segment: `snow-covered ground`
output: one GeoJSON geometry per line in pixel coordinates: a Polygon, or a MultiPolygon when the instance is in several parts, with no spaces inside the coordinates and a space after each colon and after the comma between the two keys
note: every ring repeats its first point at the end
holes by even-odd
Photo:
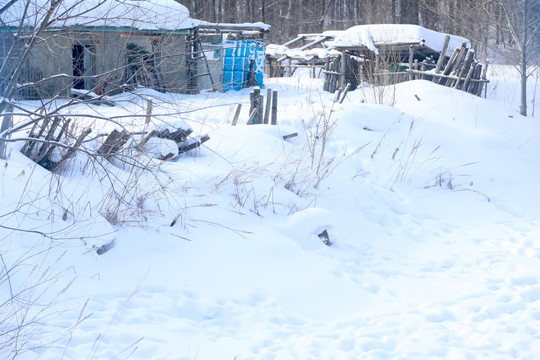
{"type": "MultiPolygon", "coordinates": [[[[85,106],[70,111],[104,115],[145,114],[146,98],[153,98],[156,122],[187,123],[198,133],[208,133],[211,139],[200,148],[165,164],[142,155],[136,159],[150,171],[118,163],[97,165],[81,153],[59,175],[49,173],[21,155],[19,142],[10,145],[8,161],[0,161],[1,181],[0,247],[2,256],[1,303],[13,293],[17,300],[1,307],[3,330],[13,324],[28,323],[19,334],[20,359],[335,359],[531,359],[540,358],[540,189],[540,116],[524,118],[518,112],[518,80],[505,67],[492,68],[487,100],[421,80],[378,89],[364,88],[349,93],[343,104],[332,102],[333,95],[322,91],[322,81],[307,78],[267,79],[267,86],[279,92],[278,125],[247,125],[249,90],[189,96],[142,91],[116,96],[117,107],[85,106]],[[238,126],[231,126],[236,103],[244,104],[238,126]],[[114,240],[115,247],[99,256],[95,248],[114,240]],[[333,246],[326,246],[318,235],[326,229],[333,246]],[[283,136],[297,132],[298,136],[283,140],[283,136]],[[5,271],[12,268],[8,283],[5,271]],[[26,232],[8,230],[23,227],[26,232]]],[[[533,99],[534,76],[529,99],[533,99]]]]}

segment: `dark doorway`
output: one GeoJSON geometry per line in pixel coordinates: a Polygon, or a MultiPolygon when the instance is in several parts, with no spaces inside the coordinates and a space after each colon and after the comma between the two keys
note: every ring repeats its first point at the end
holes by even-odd
{"type": "Polygon", "coordinates": [[[93,78],[84,78],[95,74],[94,63],[95,65],[95,49],[94,45],[79,44],[75,44],[72,48],[73,74],[74,77],[73,84],[74,89],[83,89],[90,90],[95,86],[93,78]]]}
{"type": "Polygon", "coordinates": [[[81,77],[85,75],[85,47],[82,45],[74,45],[72,49],[73,69],[73,77],[74,75],[73,84],[74,89],[85,89],[85,81],[81,77]]]}

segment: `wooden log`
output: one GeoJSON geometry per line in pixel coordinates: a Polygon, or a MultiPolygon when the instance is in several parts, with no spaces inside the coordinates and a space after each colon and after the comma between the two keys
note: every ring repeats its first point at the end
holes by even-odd
{"type": "Polygon", "coordinates": [[[68,149],[57,163],[52,166],[51,171],[53,171],[59,168],[61,164],[73,155],[78,149],[81,145],[86,136],[92,132],[91,128],[85,128],[81,134],[79,136],[73,145],[68,149]]]}
{"type": "Polygon", "coordinates": [[[283,46],[289,47],[291,45],[300,41],[304,39],[304,37],[305,36],[301,35],[296,38],[283,44],[283,46]]]}
{"type": "Polygon", "coordinates": [[[325,41],[328,38],[325,36],[323,36],[319,38],[299,48],[300,51],[303,51],[309,49],[309,48],[314,46],[325,41]]]}
{"type": "Polygon", "coordinates": [[[340,87],[334,95],[333,102],[338,102],[341,96],[341,94],[343,90],[344,89],[340,87]]]}
{"type": "MultiPolygon", "coordinates": [[[[458,75],[461,68],[463,64],[463,62],[468,51],[468,48],[467,48],[465,43],[463,43],[461,47],[453,67],[451,71],[451,74],[458,75]]],[[[452,79],[446,85],[450,87],[454,86],[456,82],[456,80],[452,79]]]]}
{"type": "Polygon", "coordinates": [[[142,150],[144,146],[148,141],[151,137],[153,137],[157,135],[158,131],[157,131],[153,129],[153,130],[150,131],[146,136],[142,135],[142,138],[137,147],[142,151],[142,150]]]}
{"type": "Polygon", "coordinates": [[[178,144],[178,153],[181,154],[196,148],[200,146],[205,142],[209,140],[211,138],[207,135],[200,136],[202,137],[187,140],[183,143],[178,144]]]}
{"type": "MultiPolygon", "coordinates": [[[[30,158],[32,158],[32,154],[34,146],[35,146],[39,143],[29,140],[28,140],[23,147],[21,151],[24,155],[30,158]]],[[[40,129],[38,133],[29,137],[37,138],[41,138],[46,129],[49,122],[50,122],[50,118],[46,117],[41,120],[41,124],[40,129]]],[[[39,121],[35,123],[37,125],[39,121]]]]}
{"type": "Polygon", "coordinates": [[[271,119],[271,124],[273,125],[277,125],[277,110],[278,92],[274,90],[272,94],[272,100],[271,119]]]}
{"type": "Polygon", "coordinates": [[[236,105],[236,108],[234,116],[232,122],[232,126],[236,126],[240,113],[242,105],[240,103],[236,105]]]}
{"type": "Polygon", "coordinates": [[[115,129],[109,135],[99,149],[96,154],[104,156],[107,160],[109,158],[120,150],[122,146],[126,143],[130,136],[130,134],[125,130],[119,131],[115,129]]]}
{"type": "Polygon", "coordinates": [[[185,129],[179,128],[173,132],[171,132],[167,129],[166,128],[167,135],[165,136],[158,135],[158,137],[172,140],[177,143],[181,142],[186,140],[187,138],[193,131],[191,128],[185,129]]]}
{"type": "Polygon", "coordinates": [[[476,63],[472,63],[470,67],[466,77],[464,83],[462,87],[462,90],[467,92],[471,92],[469,88],[469,87],[471,83],[471,79],[474,73],[476,67],[476,63]]]}
{"type": "Polygon", "coordinates": [[[352,84],[348,83],[343,92],[343,95],[340,97],[339,102],[341,104],[342,104],[349,91],[351,87],[351,85],[352,84]]]}
{"type": "MultiPolygon", "coordinates": [[[[38,164],[50,170],[53,167],[51,161],[50,162],[50,157],[53,151],[56,146],[55,145],[51,145],[48,150],[38,162],[38,164]]],[[[68,118],[64,123],[58,135],[53,139],[55,142],[59,142],[66,131],[72,119],[68,118]]]]}
{"type": "Polygon", "coordinates": [[[54,117],[52,123],[52,124],[44,139],[45,139],[38,151],[35,152],[31,158],[31,159],[37,163],[42,160],[44,155],[46,154],[48,149],[51,145],[47,142],[54,139],[54,133],[59,125],[60,123],[60,117],[54,117]]]}
{"type": "MultiPolygon", "coordinates": [[[[461,49],[455,49],[446,66],[442,73],[442,75],[449,75],[450,74],[460,50],[461,49]]],[[[447,79],[443,76],[442,77],[438,77],[438,79],[437,83],[442,84],[440,85],[445,85],[447,79]]]]}
{"type": "MultiPolygon", "coordinates": [[[[438,74],[440,72],[446,57],[445,55],[449,45],[450,37],[451,36],[447,35],[446,34],[442,49],[439,56],[434,72],[438,74]]],[[[433,81],[437,80],[433,77],[433,81]]]]}
{"type": "Polygon", "coordinates": [[[454,85],[454,88],[458,89],[461,84],[461,82],[462,78],[466,76],[468,73],[472,63],[473,63],[474,57],[474,52],[470,51],[468,54],[466,61],[464,62],[460,68],[458,73],[456,75],[458,79],[456,81],[454,85]]]}
{"type": "MultiPolygon", "coordinates": [[[[435,74],[430,74],[430,75],[435,77],[453,80],[457,80],[458,79],[455,75],[451,75],[435,74]]],[[[478,83],[487,82],[487,80],[475,79],[474,76],[473,76],[470,81],[471,83],[473,82],[478,83]]],[[[409,70],[407,71],[412,71],[417,73],[420,74],[421,72],[419,71],[409,70]]]]}
{"type": "Polygon", "coordinates": [[[296,132],[294,133],[293,133],[286,135],[283,136],[283,140],[286,140],[291,138],[299,136],[298,135],[298,133],[296,132]]]}
{"type": "MultiPolygon", "coordinates": [[[[29,138],[35,138],[37,135],[35,131],[39,126],[40,121],[35,121],[29,133],[29,138]]],[[[25,156],[31,141],[26,141],[21,150],[21,154],[22,152],[25,156]]]]}

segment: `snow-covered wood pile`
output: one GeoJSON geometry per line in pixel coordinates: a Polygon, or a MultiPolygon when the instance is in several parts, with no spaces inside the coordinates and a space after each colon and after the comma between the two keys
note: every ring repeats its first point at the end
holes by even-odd
{"type": "Polygon", "coordinates": [[[325,82],[324,90],[333,92],[340,88],[343,89],[348,85],[354,90],[362,80],[375,85],[385,85],[418,78],[431,80],[442,85],[454,87],[480,96],[485,82],[485,65],[480,64],[475,57],[469,40],[463,37],[437,32],[417,25],[385,24],[355,26],[343,31],[328,31],[318,34],[300,35],[296,38],[282,45],[268,45],[266,54],[269,74],[276,77],[292,75],[298,67],[309,67],[313,69],[312,76],[316,77],[316,69],[324,69],[325,82]],[[291,47],[302,42],[307,43],[299,47],[291,47]]]}

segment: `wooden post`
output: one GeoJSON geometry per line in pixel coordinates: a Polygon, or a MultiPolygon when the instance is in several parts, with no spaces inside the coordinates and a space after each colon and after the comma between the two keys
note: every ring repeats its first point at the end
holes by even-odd
{"type": "Polygon", "coordinates": [[[466,77],[463,85],[462,90],[467,92],[471,92],[469,88],[470,81],[473,75],[476,65],[475,63],[472,63],[470,67],[466,77]]]}
{"type": "Polygon", "coordinates": [[[289,68],[288,72],[288,76],[291,77],[292,77],[292,59],[289,58],[288,63],[288,68],[289,68]]]}
{"type": "MultiPolygon", "coordinates": [[[[3,117],[2,123],[0,129],[0,133],[1,133],[7,130],[13,126],[12,110],[12,106],[8,105],[5,110],[6,114],[3,117]]],[[[4,136],[0,140],[0,159],[6,159],[6,147],[7,149],[6,143],[4,140],[4,136]]]]}
{"type": "Polygon", "coordinates": [[[273,125],[277,125],[277,103],[278,93],[277,91],[273,91],[272,96],[272,111],[271,124],[273,125]]]}
{"type": "MultiPolygon", "coordinates": [[[[145,139],[145,134],[152,117],[153,105],[151,98],[148,98],[147,101],[146,111],[145,122],[142,133],[141,138],[143,140],[145,139]]],[[[139,150],[142,150],[143,145],[148,141],[148,138],[143,142],[142,140],[138,145],[139,150]]]]}
{"type": "Polygon", "coordinates": [[[255,99],[255,93],[254,89],[251,93],[250,91],[250,108],[249,112],[250,116],[253,111],[255,104],[254,97],[255,99]]]}
{"type": "Polygon", "coordinates": [[[257,123],[259,124],[263,124],[264,120],[264,99],[263,95],[259,93],[259,95],[257,98],[257,123]]]}
{"type": "Polygon", "coordinates": [[[342,50],[341,53],[341,71],[339,87],[342,88],[344,88],[345,87],[346,79],[347,65],[346,56],[345,50],[342,50]]]}
{"type": "MultiPolygon", "coordinates": [[[[414,52],[412,46],[410,46],[409,49],[409,69],[412,70],[413,70],[413,64],[414,52]]],[[[413,72],[409,72],[409,81],[414,80],[414,76],[413,72]]]]}
{"type": "MultiPolygon", "coordinates": [[[[458,76],[464,60],[466,55],[467,55],[468,49],[466,46],[466,43],[463,43],[461,47],[455,62],[452,67],[451,72],[458,76]]],[[[453,87],[456,81],[457,80],[451,79],[447,81],[447,86],[452,87],[453,87]]]]}
{"type": "Polygon", "coordinates": [[[153,105],[152,100],[153,99],[149,98],[147,100],[147,105],[145,121],[145,126],[148,126],[151,120],[152,113],[153,109],[153,105]]]}
{"type": "Polygon", "coordinates": [[[329,70],[330,59],[328,56],[325,61],[324,72],[325,70],[325,79],[323,85],[323,90],[328,92],[329,84],[331,76],[328,72],[329,70]]]}
{"type": "Polygon", "coordinates": [[[341,96],[341,94],[343,90],[343,89],[344,88],[340,87],[335,94],[334,97],[333,101],[336,102],[338,102],[341,96]]]}
{"type": "Polygon", "coordinates": [[[242,105],[243,104],[237,104],[236,107],[235,114],[232,122],[232,126],[235,126],[237,123],[240,113],[242,105]]]}
{"type": "Polygon", "coordinates": [[[351,85],[349,82],[346,86],[344,92],[343,90],[343,95],[340,97],[339,102],[341,104],[342,104],[344,100],[350,89],[351,85]]]}
{"type": "Polygon", "coordinates": [[[478,94],[479,88],[480,87],[482,86],[480,82],[479,81],[481,77],[482,68],[482,64],[478,63],[476,63],[474,67],[474,70],[472,75],[472,79],[476,80],[470,85],[470,92],[479,96],[478,94]]]}
{"type": "Polygon", "coordinates": [[[260,99],[260,88],[258,87],[256,87],[253,92],[253,111],[255,111],[255,118],[253,119],[253,123],[256,124],[261,122],[260,115],[259,117],[259,113],[260,107],[259,109],[260,99]]]}
{"type": "Polygon", "coordinates": [[[458,74],[456,74],[458,78],[454,86],[454,88],[458,89],[461,83],[462,78],[465,77],[471,67],[471,64],[474,68],[473,59],[474,61],[474,52],[470,51],[466,60],[461,67],[461,68],[458,74]]]}
{"type": "MultiPolygon", "coordinates": [[[[489,63],[486,61],[485,65],[482,70],[481,80],[483,81],[479,83],[478,87],[477,96],[481,97],[482,92],[484,87],[487,82],[486,83],[486,78],[487,70],[489,63]]],[[[487,95],[487,92],[484,94],[487,95]]]]}
{"type": "Polygon", "coordinates": [[[249,115],[248,122],[245,124],[250,125],[254,124],[254,120],[256,116],[257,110],[258,109],[254,108],[249,115]]]}
{"type": "Polygon", "coordinates": [[[267,94],[266,105],[264,115],[264,119],[263,123],[266,124],[270,123],[269,122],[269,118],[271,105],[272,91],[272,89],[268,88],[267,90],[267,94]]]}
{"type": "MultiPolygon", "coordinates": [[[[448,48],[450,37],[451,36],[447,35],[446,34],[442,49],[440,53],[439,59],[438,59],[436,67],[434,71],[436,74],[440,73],[444,60],[446,57],[445,55],[448,48]]],[[[437,77],[433,77],[434,81],[438,80],[437,77]]]]}
{"type": "MultiPolygon", "coordinates": [[[[460,49],[455,49],[446,66],[442,74],[443,75],[449,75],[452,69],[460,51],[460,49]]],[[[446,76],[441,76],[443,77],[439,77],[438,83],[442,85],[445,85],[446,81],[446,76]]]]}

